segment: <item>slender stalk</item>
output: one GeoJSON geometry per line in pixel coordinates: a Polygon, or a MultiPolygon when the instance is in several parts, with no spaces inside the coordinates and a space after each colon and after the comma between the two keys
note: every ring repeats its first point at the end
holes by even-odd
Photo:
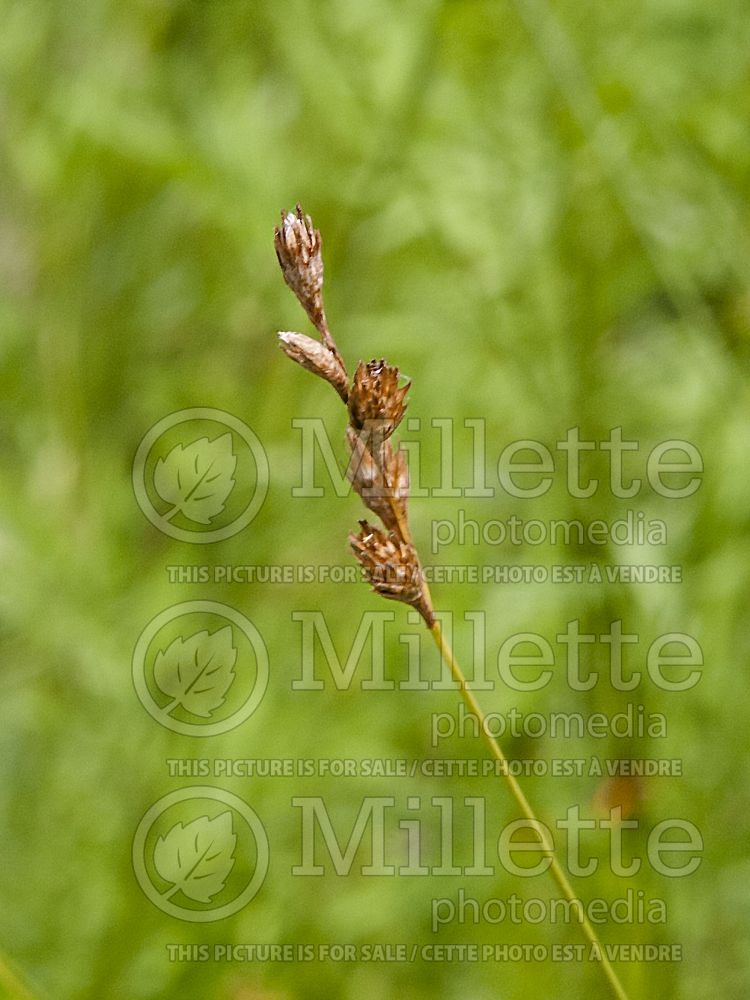
{"type": "MultiPolygon", "coordinates": [[[[541,824],[518,782],[505,765],[502,773],[524,818],[528,820],[537,834],[543,852],[550,860],[550,872],[568,901],[577,904],[576,908],[580,914],[583,931],[590,943],[595,946],[600,957],[602,969],[615,996],[620,1000],[628,1000],[628,996],[604,950],[596,932],[587,917],[582,902],[577,896],[565,872],[557,859],[553,846],[542,833],[541,824]]],[[[468,686],[466,678],[450,646],[445,639],[439,621],[435,620],[429,629],[444,660],[449,666],[452,674],[470,711],[478,718],[483,735],[493,758],[507,766],[507,759],[497,739],[490,734],[485,724],[486,717],[473,692],[468,686]]]]}

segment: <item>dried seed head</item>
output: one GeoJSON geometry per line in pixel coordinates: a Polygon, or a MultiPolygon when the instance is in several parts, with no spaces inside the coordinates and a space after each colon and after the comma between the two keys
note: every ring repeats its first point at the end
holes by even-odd
{"type": "Polygon", "coordinates": [[[434,623],[434,616],[423,586],[420,564],[414,547],[401,541],[393,532],[386,533],[364,521],[360,521],[360,533],[350,533],[350,543],[355,555],[363,569],[366,578],[376,592],[386,598],[400,601],[416,608],[422,614],[429,627],[434,623]]]}
{"type": "Polygon", "coordinates": [[[389,442],[385,441],[378,454],[385,463],[379,464],[370,450],[367,433],[358,433],[351,426],[347,430],[347,439],[352,455],[346,471],[354,489],[361,498],[366,507],[378,516],[386,527],[401,537],[407,516],[408,477],[405,454],[393,452],[389,442]]]}
{"type": "Polygon", "coordinates": [[[323,265],[320,233],[313,226],[310,216],[304,214],[298,202],[295,213],[281,211],[281,225],[274,230],[275,248],[284,279],[298,299],[316,328],[322,332],[326,325],[322,299],[323,277],[323,265]]]}
{"type": "Polygon", "coordinates": [[[367,426],[377,426],[383,439],[388,438],[402,420],[405,412],[404,399],[411,384],[398,388],[399,372],[398,368],[388,365],[382,360],[372,360],[366,364],[360,361],[355,372],[352,388],[349,397],[349,410],[351,423],[357,430],[367,426]]]}
{"type": "Polygon", "coordinates": [[[346,404],[348,396],[348,376],[339,358],[318,341],[304,334],[295,332],[279,332],[279,345],[286,355],[303,367],[324,379],[334,387],[342,399],[346,404]]]}
{"type": "Polygon", "coordinates": [[[404,517],[405,518],[410,485],[409,474],[406,452],[400,449],[393,451],[390,442],[386,442],[386,477],[389,483],[392,495],[399,501],[403,503],[404,517]]]}

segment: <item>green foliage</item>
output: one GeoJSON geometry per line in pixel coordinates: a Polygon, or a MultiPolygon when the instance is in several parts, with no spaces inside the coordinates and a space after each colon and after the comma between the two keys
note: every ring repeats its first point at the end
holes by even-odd
{"type": "MultiPolygon", "coordinates": [[[[658,441],[686,438],[704,455],[705,477],[694,498],[667,502],[646,491],[628,503],[611,496],[603,454],[590,467],[604,485],[591,500],[571,499],[558,470],[553,491],[536,500],[415,497],[410,518],[424,563],[663,563],[683,566],[681,585],[434,585],[435,606],[455,611],[458,658],[472,662],[464,610],[486,612],[489,656],[513,632],[532,631],[552,639],[574,617],[587,632],[603,633],[618,618],[647,641],[672,629],[696,636],[706,654],[703,681],[687,695],[665,694],[646,685],[629,698],[600,684],[580,694],[561,682],[513,701],[501,687],[482,696],[488,712],[619,711],[629,699],[668,716],[669,741],[510,742],[511,757],[669,756],[684,760],[684,777],[651,780],[638,814],[647,829],[666,816],[687,817],[704,833],[706,857],[696,876],[670,884],[645,869],[633,884],[668,901],[667,925],[603,928],[604,939],[684,944],[681,964],[623,966],[631,997],[713,998],[744,999],[750,987],[750,909],[738,886],[747,874],[747,776],[750,532],[747,503],[749,291],[747,17],[732,0],[584,3],[550,0],[322,0],[147,0],[29,1],[2,5],[3,133],[0,197],[2,451],[0,750],[0,946],[37,995],[65,1000],[270,998],[605,996],[589,964],[187,964],[167,961],[167,943],[430,941],[429,900],[456,891],[438,878],[290,878],[299,857],[294,794],[322,794],[350,825],[363,794],[484,795],[497,799],[496,822],[514,818],[504,786],[496,780],[232,779],[222,783],[263,815],[274,854],[266,885],[249,907],[219,924],[183,924],[157,911],[136,885],[129,858],[133,832],[151,803],[189,780],[169,777],[168,758],[486,756],[476,741],[453,739],[434,752],[429,739],[430,713],[456,710],[451,691],[292,691],[300,666],[299,609],[323,609],[337,649],[347,649],[363,612],[382,606],[363,584],[176,584],[168,578],[168,565],[351,565],[346,539],[361,513],[356,497],[294,498],[299,472],[297,417],[322,416],[343,462],[343,412],[335,393],[285,360],[276,347],[275,330],[311,330],[278,273],[271,238],[279,209],[300,201],[323,233],[328,318],[345,360],[383,356],[413,379],[408,416],[421,419],[422,467],[426,485],[439,482],[437,417],[456,421],[456,483],[472,482],[468,418],[486,419],[488,483],[504,445],[525,437],[555,445],[573,425],[598,442],[619,425],[645,456],[658,441]],[[144,625],[170,604],[208,597],[249,615],[269,646],[269,692],[253,717],[235,731],[203,741],[164,730],[142,709],[132,688],[129,658],[144,625]],[[219,407],[251,425],[269,456],[268,500],[247,530],[212,546],[192,546],[159,533],[138,510],[130,483],[132,460],[145,432],[165,415],[189,406],[219,407]],[[436,519],[617,519],[631,507],[668,523],[668,546],[587,549],[467,541],[430,554],[430,523],[436,519]]],[[[548,819],[595,800],[596,779],[531,779],[528,794],[548,819]]],[[[451,927],[454,941],[579,941],[576,927],[451,927]]],[[[406,609],[388,605],[395,615],[386,653],[395,675],[405,668],[406,609]]],[[[461,883],[479,898],[531,892],[504,876],[461,883]]],[[[603,870],[580,887],[584,897],[621,895],[627,883],[603,870]]]]}

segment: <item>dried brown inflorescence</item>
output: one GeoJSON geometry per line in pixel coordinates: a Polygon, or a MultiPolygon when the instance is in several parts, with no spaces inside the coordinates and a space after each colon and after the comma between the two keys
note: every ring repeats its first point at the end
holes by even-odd
{"type": "Polygon", "coordinates": [[[348,403],[351,426],[358,430],[368,426],[377,425],[384,439],[389,437],[402,420],[405,412],[404,400],[411,383],[399,388],[399,368],[387,365],[383,359],[379,361],[372,360],[366,364],[360,361],[356,369],[348,403]]]}
{"type": "Polygon", "coordinates": [[[324,346],[336,357],[343,367],[343,360],[328,329],[322,294],[324,273],[320,232],[314,228],[311,218],[303,213],[301,206],[297,203],[295,213],[281,211],[281,225],[274,229],[274,242],[277,256],[284,279],[294,293],[313,324],[321,335],[324,346]]]}
{"type": "Polygon", "coordinates": [[[320,232],[313,227],[310,217],[303,214],[301,206],[297,204],[295,213],[281,212],[281,225],[274,230],[276,252],[284,279],[305,309],[316,328],[320,329],[324,322],[324,313],[322,296],[323,280],[323,267],[320,232]]]}
{"type": "Polygon", "coordinates": [[[358,433],[350,426],[347,430],[347,440],[351,453],[347,474],[355,490],[367,508],[377,515],[388,529],[397,532],[405,541],[409,540],[407,521],[407,508],[409,484],[405,453],[401,451],[394,452],[389,441],[378,443],[377,432],[370,433],[365,429],[358,433]]]}
{"type": "Polygon", "coordinates": [[[432,617],[432,611],[424,590],[420,563],[414,546],[403,542],[394,531],[385,532],[364,520],[360,520],[360,533],[350,533],[350,544],[363,569],[366,578],[375,591],[386,598],[400,601],[415,607],[429,623],[432,617]]]}
{"type": "Polygon", "coordinates": [[[412,544],[408,524],[409,477],[405,454],[391,443],[391,436],[402,420],[405,412],[405,398],[411,383],[401,386],[399,369],[381,359],[358,363],[351,386],[343,360],[329,331],[323,305],[323,266],[320,234],[298,203],[295,214],[282,212],[282,225],[275,229],[275,247],[285,281],[293,291],[321,336],[321,342],[296,331],[279,333],[280,346],[292,360],[331,384],[348,407],[349,421],[347,441],[351,455],[347,473],[354,489],[368,509],[382,521],[385,531],[362,520],[360,533],[350,535],[352,548],[374,590],[387,598],[401,601],[416,608],[430,627],[435,623],[430,597],[416,550],[412,544]]]}
{"type": "MultiPolygon", "coordinates": [[[[417,609],[424,619],[468,707],[480,722],[483,734],[526,822],[537,831],[540,850],[549,857],[549,868],[567,900],[580,908],[587,938],[601,956],[603,949],[582,905],[554,853],[554,845],[542,832],[543,828],[508,766],[504,752],[486,724],[488,719],[481,710],[433,612],[430,595],[408,527],[408,471],[404,454],[392,445],[391,436],[403,418],[408,385],[399,388],[399,370],[382,360],[358,363],[351,387],[344,363],[328,329],[322,300],[323,272],[320,235],[298,204],[295,213],[282,213],[282,225],[275,230],[276,250],[284,276],[321,336],[320,342],[300,333],[279,333],[281,347],[291,359],[331,384],[347,406],[349,417],[347,440],[351,455],[348,472],[353,487],[368,509],[380,518],[385,530],[361,519],[359,533],[350,533],[350,544],[373,591],[417,609]]],[[[602,967],[617,1000],[627,1000],[627,996],[610,962],[602,956],[602,967]]]]}
{"type": "Polygon", "coordinates": [[[279,332],[279,344],[286,355],[306,369],[326,380],[335,388],[346,404],[348,397],[348,375],[340,359],[320,342],[304,334],[293,332],[279,332]]]}

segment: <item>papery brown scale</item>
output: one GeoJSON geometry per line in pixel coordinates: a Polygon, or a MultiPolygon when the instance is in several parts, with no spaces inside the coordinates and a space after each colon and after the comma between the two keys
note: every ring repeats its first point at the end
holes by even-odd
{"type": "Polygon", "coordinates": [[[364,572],[366,578],[375,591],[385,598],[400,601],[417,608],[430,626],[434,620],[432,610],[424,590],[419,561],[414,547],[401,541],[393,532],[386,533],[364,521],[360,521],[360,533],[350,533],[350,544],[364,572]]]}
{"type": "Polygon", "coordinates": [[[379,592],[396,599],[411,603],[418,599],[421,590],[419,582],[419,567],[413,547],[402,543],[392,531],[387,533],[365,521],[360,521],[360,533],[350,535],[351,545],[363,568],[368,581],[379,592]]]}
{"type": "Polygon", "coordinates": [[[342,399],[346,404],[348,396],[348,376],[338,357],[318,341],[304,334],[295,332],[281,332],[278,334],[280,347],[288,357],[307,370],[312,372],[325,380],[334,387],[342,399]]]}
{"type": "Polygon", "coordinates": [[[407,459],[406,453],[400,449],[394,450],[390,440],[386,440],[382,445],[376,461],[380,461],[383,472],[390,501],[390,507],[397,522],[399,535],[408,535],[408,511],[409,481],[407,459]]]}
{"type": "Polygon", "coordinates": [[[404,399],[409,388],[409,384],[399,389],[399,368],[388,365],[382,360],[365,363],[360,361],[355,372],[353,383],[349,398],[349,410],[351,423],[358,430],[370,424],[379,425],[383,438],[389,437],[404,417],[405,410],[404,399]]]}
{"type": "Polygon", "coordinates": [[[406,452],[399,448],[394,451],[389,444],[387,452],[387,479],[394,495],[400,499],[406,500],[409,495],[410,480],[406,452]]]}
{"type": "Polygon", "coordinates": [[[398,499],[393,498],[391,490],[381,468],[375,460],[363,436],[358,433],[350,426],[347,430],[347,441],[352,455],[346,471],[353,487],[367,508],[377,515],[389,529],[400,533],[399,516],[401,512],[398,499]]]}
{"type": "Polygon", "coordinates": [[[316,328],[322,331],[326,326],[322,299],[323,277],[322,242],[319,231],[314,228],[310,217],[305,215],[298,203],[295,213],[281,211],[281,225],[274,229],[274,245],[284,279],[296,296],[316,328]]]}

